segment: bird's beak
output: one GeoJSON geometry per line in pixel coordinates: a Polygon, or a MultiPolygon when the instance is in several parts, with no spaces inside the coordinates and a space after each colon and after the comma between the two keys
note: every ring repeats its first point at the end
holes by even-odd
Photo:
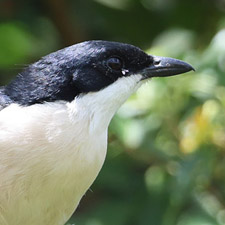
{"type": "Polygon", "coordinates": [[[150,57],[153,57],[153,61],[150,66],[146,67],[148,68],[143,69],[142,73],[144,77],[145,80],[145,78],[158,77],[162,77],[171,76],[183,73],[188,72],[192,70],[195,71],[195,69],[189,64],[183,61],[172,58],[164,57],[152,56],[150,57]]]}

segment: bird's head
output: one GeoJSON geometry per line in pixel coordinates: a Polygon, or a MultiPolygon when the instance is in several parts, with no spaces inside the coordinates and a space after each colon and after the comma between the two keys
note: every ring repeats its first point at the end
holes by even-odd
{"type": "Polygon", "coordinates": [[[51,102],[59,100],[67,101],[73,101],[76,97],[91,93],[99,92],[114,85],[114,89],[107,90],[113,95],[116,94],[118,98],[126,92],[126,96],[130,95],[133,89],[145,80],[154,77],[159,77],[170,76],[191,71],[193,67],[182,61],[174,59],[149,55],[144,52],[140,49],[132,45],[115,42],[101,41],[87,41],[63,49],[48,55],[37,62],[31,65],[18,75],[14,81],[4,88],[3,92],[7,97],[8,102],[15,102],[24,105],[29,105],[46,102],[51,102]],[[126,89],[126,84],[131,87],[126,89]]]}

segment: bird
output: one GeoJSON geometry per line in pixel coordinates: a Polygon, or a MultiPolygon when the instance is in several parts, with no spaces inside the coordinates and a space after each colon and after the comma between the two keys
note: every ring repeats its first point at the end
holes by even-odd
{"type": "Polygon", "coordinates": [[[176,59],[151,55],[146,53],[138,47],[124,43],[99,40],[91,40],[82,42],[51,53],[25,68],[7,85],[0,87],[0,225],[64,225],[76,209],[81,199],[93,183],[102,167],[107,153],[107,145],[108,127],[112,118],[121,105],[143,84],[155,77],[163,77],[176,75],[188,72],[194,69],[191,65],[183,61],[176,59]]]}

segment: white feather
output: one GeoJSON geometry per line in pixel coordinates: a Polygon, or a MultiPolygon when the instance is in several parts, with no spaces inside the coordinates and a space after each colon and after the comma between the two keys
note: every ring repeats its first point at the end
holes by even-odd
{"type": "Polygon", "coordinates": [[[93,182],[98,174],[103,164],[105,158],[107,146],[107,130],[111,119],[117,110],[123,103],[142,83],[140,75],[133,75],[133,76],[121,78],[106,88],[98,92],[85,94],[77,98],[69,104],[63,101],[51,103],[37,104],[27,107],[23,107],[16,104],[13,104],[0,111],[0,225],[63,225],[70,217],[78,205],[80,200],[93,182]]]}

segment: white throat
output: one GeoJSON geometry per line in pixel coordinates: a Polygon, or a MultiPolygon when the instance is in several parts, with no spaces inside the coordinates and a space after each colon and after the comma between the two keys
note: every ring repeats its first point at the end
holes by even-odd
{"type": "Polygon", "coordinates": [[[119,78],[119,79],[109,86],[97,92],[94,92],[82,95],[74,100],[74,101],[68,104],[68,106],[71,110],[71,114],[72,112],[77,109],[84,114],[89,114],[90,118],[92,122],[90,125],[90,132],[95,132],[100,129],[106,130],[112,118],[118,109],[129,97],[133,93],[143,84],[142,77],[141,75],[134,75],[132,76],[119,78]]]}

